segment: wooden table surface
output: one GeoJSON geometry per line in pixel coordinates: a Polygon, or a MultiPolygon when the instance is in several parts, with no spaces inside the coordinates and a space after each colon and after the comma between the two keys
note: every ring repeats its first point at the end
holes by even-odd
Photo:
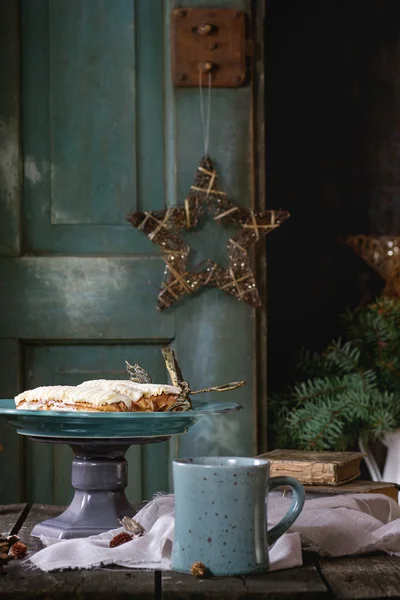
{"type": "MultiPolygon", "coordinates": [[[[71,571],[44,573],[31,567],[28,562],[13,560],[0,570],[0,599],[22,600],[27,599],[48,599],[52,598],[71,599],[96,598],[96,600],[110,599],[153,600],[198,600],[205,598],[220,600],[308,599],[367,599],[395,598],[400,600],[400,558],[377,555],[354,558],[323,559],[305,554],[306,563],[303,567],[251,577],[214,578],[200,580],[188,575],[171,572],[120,570],[116,569],[71,571]]],[[[29,535],[35,524],[45,519],[56,516],[62,512],[62,507],[35,505],[30,508],[26,505],[0,506],[0,533],[17,533],[32,554],[41,548],[41,541],[29,535]]]]}

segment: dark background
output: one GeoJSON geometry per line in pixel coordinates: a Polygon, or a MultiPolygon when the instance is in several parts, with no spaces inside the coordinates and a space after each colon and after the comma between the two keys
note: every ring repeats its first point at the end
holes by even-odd
{"type": "Polygon", "coordinates": [[[292,217],[267,239],[268,279],[268,382],[270,394],[281,390],[296,377],[296,365],[300,347],[319,350],[340,333],[340,316],[347,307],[351,309],[374,299],[382,289],[382,281],[344,242],[346,235],[353,234],[400,235],[400,0],[271,0],[267,2],[266,43],[267,208],[288,208],[292,217]]]}

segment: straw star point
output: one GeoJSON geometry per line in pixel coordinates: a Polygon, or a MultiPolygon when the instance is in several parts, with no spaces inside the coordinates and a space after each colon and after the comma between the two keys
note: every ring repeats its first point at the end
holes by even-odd
{"type": "Polygon", "coordinates": [[[134,227],[144,232],[150,240],[160,246],[166,266],[164,279],[158,296],[157,307],[161,310],[168,308],[183,296],[190,295],[207,286],[214,286],[255,307],[259,307],[261,303],[254,273],[251,266],[249,248],[263,237],[281,225],[289,216],[288,211],[272,210],[257,212],[237,206],[230,201],[226,193],[219,189],[217,173],[209,157],[203,157],[197,169],[195,180],[183,205],[156,212],[136,212],[128,215],[128,219],[134,227]],[[193,229],[206,209],[215,221],[240,227],[238,233],[229,239],[227,246],[229,261],[229,268],[223,268],[210,258],[191,271],[187,267],[190,248],[178,234],[183,230],[193,229]]]}

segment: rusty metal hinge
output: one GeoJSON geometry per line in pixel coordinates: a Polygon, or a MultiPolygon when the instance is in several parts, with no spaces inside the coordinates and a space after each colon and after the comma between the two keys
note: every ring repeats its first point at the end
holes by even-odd
{"type": "Polygon", "coordinates": [[[199,86],[199,72],[203,77],[203,82],[209,82],[208,74],[211,74],[211,86],[216,87],[238,87],[244,84],[246,79],[246,56],[254,56],[254,43],[250,40],[246,40],[246,16],[244,12],[234,9],[204,8],[187,8],[183,7],[173,10],[171,17],[171,46],[172,80],[175,86],[190,87],[199,86]]]}

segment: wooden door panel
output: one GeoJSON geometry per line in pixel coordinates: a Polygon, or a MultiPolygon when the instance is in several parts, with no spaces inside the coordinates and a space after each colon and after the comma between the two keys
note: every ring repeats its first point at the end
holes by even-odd
{"type": "Polygon", "coordinates": [[[231,415],[205,417],[184,436],[179,437],[179,452],[180,456],[197,455],[239,455],[246,456],[254,454],[255,440],[255,385],[252,377],[253,361],[252,341],[250,334],[254,325],[253,316],[247,305],[238,302],[231,296],[224,295],[218,290],[210,290],[206,293],[197,295],[181,306],[178,327],[179,333],[172,344],[179,358],[184,376],[190,381],[193,390],[205,387],[243,379],[247,381],[247,385],[232,392],[205,394],[201,397],[210,400],[229,400],[241,404],[245,410],[231,415]]]}
{"type": "MultiPolygon", "coordinates": [[[[213,395],[209,399],[230,400],[243,404],[243,412],[230,416],[202,420],[197,426],[179,439],[179,454],[184,455],[232,454],[250,455],[255,453],[257,428],[255,360],[256,314],[249,306],[218,290],[209,291],[192,297],[180,303],[174,343],[178,354],[181,358],[183,372],[194,387],[214,384],[239,379],[247,379],[247,386],[236,391],[219,396],[213,395]]],[[[214,161],[219,177],[219,185],[236,205],[249,207],[260,207],[261,198],[256,197],[254,186],[254,115],[251,110],[254,90],[250,84],[240,88],[230,89],[214,88],[211,92],[211,121],[209,145],[209,152],[214,161]]],[[[174,182],[178,202],[182,202],[192,182],[192,171],[203,151],[203,136],[201,119],[195,116],[200,114],[199,91],[194,88],[177,88],[174,93],[173,104],[175,118],[172,124],[174,141],[173,152],[167,154],[171,167],[174,160],[179,165],[174,182]]],[[[244,0],[219,0],[212,5],[248,11],[249,3],[244,0]]],[[[209,6],[206,0],[186,0],[185,6],[209,6]]],[[[222,226],[219,236],[220,249],[226,242],[226,233],[222,226]]],[[[205,249],[212,252],[216,242],[214,238],[212,243],[204,244],[205,249]]],[[[265,402],[265,398],[259,398],[258,402],[265,402]]],[[[209,254],[209,258],[215,259],[214,254],[209,254]]]]}
{"type": "Polygon", "coordinates": [[[48,3],[49,17],[49,61],[50,117],[49,121],[51,224],[126,225],[125,216],[130,209],[136,208],[135,79],[135,29],[134,2],[111,3],[107,0],[84,2],[80,0],[52,0],[48,3]]]}
{"type": "Polygon", "coordinates": [[[2,274],[0,281],[0,338],[39,339],[98,339],[130,339],[135,338],[169,340],[174,337],[174,313],[160,313],[155,307],[157,292],[164,269],[163,262],[157,258],[120,257],[116,258],[98,257],[24,257],[13,259],[0,259],[0,270],[2,274]]]}
{"type": "Polygon", "coordinates": [[[7,84],[2,84],[2,93],[0,93],[0,256],[17,256],[20,252],[20,132],[19,128],[20,108],[19,100],[20,94],[20,88],[19,75],[20,71],[19,50],[20,41],[19,32],[19,2],[0,2],[0,38],[1,42],[0,61],[0,73],[7,84]]]}
{"type": "MultiPolygon", "coordinates": [[[[23,476],[23,449],[20,436],[16,432],[15,428],[8,424],[4,419],[0,419],[0,501],[6,503],[12,503],[22,498],[23,476]]],[[[0,339],[0,397],[12,398],[19,388],[20,370],[20,349],[18,340],[0,339]]]]}
{"type": "MultiPolygon", "coordinates": [[[[174,344],[185,377],[194,388],[244,378],[249,385],[231,394],[208,398],[234,400],[244,405],[243,413],[205,420],[168,445],[151,445],[130,450],[130,481],[128,493],[131,501],[150,498],[153,491],[168,489],[170,472],[166,465],[176,454],[253,454],[256,450],[257,406],[265,403],[265,397],[257,397],[255,357],[257,320],[254,309],[217,290],[209,290],[185,299],[161,314],[154,307],[165,267],[158,248],[124,221],[128,210],[155,210],[183,202],[204,149],[198,90],[172,87],[170,77],[169,19],[176,0],[92,0],[84,2],[77,0],[4,0],[0,4],[0,63],[7,82],[0,104],[0,397],[12,397],[25,387],[53,382],[77,382],[92,373],[98,376],[120,369],[127,347],[139,352],[138,360],[151,370],[154,379],[167,380],[159,348],[168,343],[174,344]]],[[[211,127],[209,151],[220,174],[220,185],[237,204],[263,210],[263,198],[254,186],[255,138],[263,122],[252,112],[256,86],[253,80],[241,88],[211,90],[211,127]]],[[[0,497],[3,503],[25,499],[65,503],[70,495],[70,455],[68,449],[28,443],[0,420],[0,497]]],[[[205,226],[193,240],[194,256],[215,258],[222,263],[227,233],[205,226]]],[[[252,7],[262,16],[258,3],[241,0],[212,0],[211,6],[235,8],[249,13],[249,37],[254,40],[252,7]]],[[[187,0],[186,6],[210,6],[208,0],[187,0]]],[[[262,139],[257,141],[262,163],[262,139]]],[[[262,94],[258,91],[258,100],[262,111],[262,94]]]]}
{"type": "MultiPolygon", "coordinates": [[[[126,379],[125,360],[142,365],[151,375],[154,382],[165,382],[168,378],[161,352],[162,345],[149,343],[105,344],[60,344],[54,345],[23,344],[24,388],[29,389],[42,385],[76,385],[87,379],[126,379]]],[[[27,501],[55,504],[67,504],[72,496],[72,489],[70,484],[72,452],[69,447],[62,445],[41,443],[25,440],[26,445],[27,501]]],[[[142,498],[150,498],[155,491],[168,491],[168,441],[144,452],[139,446],[132,446],[127,453],[129,468],[129,482],[127,493],[131,502],[141,502],[142,498]]]]}
{"type": "Polygon", "coordinates": [[[22,0],[22,84],[24,108],[22,116],[22,132],[24,152],[24,209],[22,218],[24,251],[29,254],[45,253],[69,255],[94,254],[110,255],[138,253],[157,254],[155,247],[147,245],[144,237],[137,235],[126,221],[126,214],[131,210],[149,210],[162,209],[164,205],[164,185],[162,12],[160,0],[149,2],[94,0],[83,2],[79,0],[22,0]],[[153,49],[149,53],[149,39],[153,49]]]}

